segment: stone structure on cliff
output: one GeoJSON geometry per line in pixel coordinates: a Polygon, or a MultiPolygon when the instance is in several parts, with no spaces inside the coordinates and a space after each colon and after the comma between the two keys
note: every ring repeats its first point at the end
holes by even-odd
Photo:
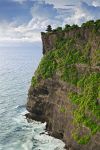
{"type": "Polygon", "coordinates": [[[65,142],[67,149],[80,150],[100,150],[100,28],[96,29],[93,25],[93,27],[83,27],[66,31],[60,32],[42,33],[43,48],[43,52],[44,56],[36,72],[34,77],[32,79],[32,84],[29,90],[28,95],[27,110],[31,113],[27,115],[27,116],[40,121],[47,121],[47,129],[51,135],[61,139],[65,142]]]}

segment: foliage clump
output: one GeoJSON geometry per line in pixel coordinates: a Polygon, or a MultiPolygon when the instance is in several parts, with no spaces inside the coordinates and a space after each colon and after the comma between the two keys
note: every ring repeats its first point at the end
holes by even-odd
{"type": "MultiPolygon", "coordinates": [[[[80,28],[77,24],[73,24],[73,25],[66,24],[64,28],[60,27],[58,27],[52,30],[52,29],[51,25],[48,25],[46,31],[49,33],[61,32],[70,31],[75,29],[75,30],[80,28]]],[[[99,19],[95,21],[93,20],[87,21],[87,22],[82,24],[81,27],[82,28],[87,29],[85,28],[89,29],[87,28],[92,28],[94,32],[96,32],[97,33],[100,28],[100,19],[99,19]]]]}
{"type": "Polygon", "coordinates": [[[81,27],[88,27],[86,28],[90,27],[93,27],[95,24],[94,20],[89,20],[91,21],[87,21],[87,22],[82,24],[81,27]]]}
{"type": "Polygon", "coordinates": [[[38,78],[47,79],[47,78],[51,78],[54,74],[56,70],[57,66],[56,59],[55,61],[55,56],[53,51],[50,51],[48,54],[43,57],[41,61],[39,66],[38,67],[33,78],[32,77],[32,82],[31,82],[33,87],[37,86],[38,82],[38,78]]]}

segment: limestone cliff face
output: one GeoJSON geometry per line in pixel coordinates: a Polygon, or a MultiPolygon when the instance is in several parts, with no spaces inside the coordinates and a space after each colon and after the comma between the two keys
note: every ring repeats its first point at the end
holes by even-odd
{"type": "MultiPolygon", "coordinates": [[[[83,48],[83,45],[87,44],[87,42],[91,43],[91,50],[92,48],[91,52],[100,46],[100,36],[97,36],[93,37],[93,30],[90,28],[78,28],[80,29],[69,30],[71,31],[59,32],[51,32],[50,34],[42,33],[41,32],[41,36],[43,44],[43,54],[47,53],[47,52],[55,49],[56,43],[58,38],[62,40],[63,39],[67,40],[68,38],[72,38],[76,39],[76,46],[79,48],[83,48]]],[[[100,28],[99,31],[100,33],[100,28]]],[[[99,32],[98,34],[100,34],[99,32]]]]}
{"type": "Polygon", "coordinates": [[[80,28],[76,29],[70,31],[57,33],[42,33],[43,48],[43,52],[45,59],[49,52],[53,51],[57,53],[51,53],[47,60],[50,58],[51,59],[47,66],[43,65],[45,63],[42,63],[42,70],[40,66],[35,74],[36,78],[33,78],[34,84],[32,84],[29,90],[28,94],[27,109],[30,113],[27,116],[40,121],[47,121],[47,129],[51,135],[61,139],[65,142],[67,149],[80,150],[100,150],[100,135],[99,131],[100,120],[96,116],[98,113],[100,117],[99,111],[93,109],[99,109],[100,103],[100,98],[97,91],[91,98],[93,88],[98,88],[99,90],[100,84],[100,35],[94,34],[92,29],[87,29],[80,28]],[[80,56],[80,60],[78,61],[69,62],[69,57],[74,60],[72,56],[77,49],[78,49],[81,54],[77,57],[75,52],[75,58],[80,56]],[[65,42],[70,39],[74,39],[75,41],[74,46],[70,48],[70,44],[65,42]],[[69,73],[63,74],[63,72],[68,72],[61,68],[59,70],[59,65],[61,63],[61,67],[67,67],[69,73]],[[68,60],[66,66],[62,62],[61,57],[68,60]],[[59,41],[64,40],[64,48],[62,48],[63,44],[61,42],[60,49],[58,46],[59,41]],[[70,56],[70,54],[66,57],[70,50],[75,48],[75,50],[70,56]],[[83,59],[83,55],[88,62],[88,58],[90,63],[84,63],[83,59]],[[87,50],[85,54],[82,53],[83,50],[83,49],[87,50]],[[49,70],[49,76],[46,70],[46,69],[49,70]],[[68,93],[74,94],[78,94],[74,96],[68,93]],[[85,84],[80,86],[80,83],[84,83],[85,84]],[[88,106],[91,101],[91,105],[89,108],[88,106]],[[73,82],[77,79],[77,83],[73,82]],[[66,54],[64,57],[65,51],[66,48],[66,54]],[[62,50],[60,56],[58,55],[62,50]],[[53,68],[51,64],[51,63],[53,62],[53,68]],[[63,75],[64,75],[64,79],[62,81],[63,75]],[[65,78],[68,74],[67,80],[65,78]],[[89,86],[89,82],[92,84],[89,86]],[[81,59],[83,60],[81,64],[81,59]],[[96,85],[92,88],[90,87],[96,85]],[[92,122],[94,124],[91,126],[92,122]],[[96,98],[93,96],[96,95],[96,98]],[[58,52],[57,48],[59,48],[58,52]],[[44,72],[44,76],[42,75],[44,72]],[[85,78],[83,76],[86,75],[85,78]],[[80,55],[82,54],[82,57],[80,55]],[[57,57],[57,59],[54,58],[57,57]],[[66,47],[67,44],[67,49],[66,47]],[[86,88],[85,86],[86,83],[86,88]],[[87,92],[87,97],[86,95],[87,92]],[[84,82],[83,79],[84,78],[84,82]]]}

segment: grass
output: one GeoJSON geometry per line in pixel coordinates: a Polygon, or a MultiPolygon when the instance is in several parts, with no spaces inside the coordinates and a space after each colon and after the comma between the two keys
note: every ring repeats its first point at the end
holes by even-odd
{"type": "Polygon", "coordinates": [[[86,135],[82,136],[82,137],[77,135],[77,133],[73,133],[75,134],[72,134],[75,141],[77,141],[78,144],[84,145],[88,143],[90,139],[90,135],[86,135]]]}
{"type": "MultiPolygon", "coordinates": [[[[91,115],[96,117],[96,120],[100,119],[100,105],[98,105],[97,100],[98,96],[99,98],[100,78],[100,73],[90,73],[90,74],[86,76],[86,75],[81,78],[78,82],[78,87],[81,87],[82,90],[80,94],[71,92],[69,93],[69,97],[74,104],[78,105],[78,109],[74,110],[73,116],[74,114],[74,121],[73,119],[74,124],[77,124],[79,126],[84,126],[88,127],[88,128],[90,131],[91,135],[90,137],[98,132],[100,132],[100,127],[94,120],[93,121],[91,116],[87,117],[87,114],[89,111],[91,115]]],[[[82,138],[81,140],[82,142],[84,138],[82,138]]]]}
{"type": "Polygon", "coordinates": [[[65,113],[66,112],[66,108],[62,106],[61,105],[60,111],[61,113],[65,113]]]}

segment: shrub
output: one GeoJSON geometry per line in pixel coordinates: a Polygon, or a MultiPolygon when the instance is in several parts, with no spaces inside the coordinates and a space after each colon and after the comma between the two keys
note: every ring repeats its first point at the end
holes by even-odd
{"type": "Polygon", "coordinates": [[[64,30],[65,31],[71,30],[70,29],[71,26],[67,24],[66,23],[64,30]]]}
{"type": "Polygon", "coordinates": [[[69,28],[72,29],[78,29],[80,27],[78,25],[74,24],[69,28]]]}
{"type": "Polygon", "coordinates": [[[36,77],[34,76],[33,75],[31,82],[31,84],[34,88],[36,86],[38,82],[36,77]]]}
{"type": "Polygon", "coordinates": [[[94,20],[89,20],[91,21],[87,21],[87,22],[82,24],[81,27],[87,27],[85,28],[92,27],[94,26],[94,20]]]}
{"type": "Polygon", "coordinates": [[[61,32],[62,31],[62,27],[58,27],[57,26],[56,31],[61,32]]]}

